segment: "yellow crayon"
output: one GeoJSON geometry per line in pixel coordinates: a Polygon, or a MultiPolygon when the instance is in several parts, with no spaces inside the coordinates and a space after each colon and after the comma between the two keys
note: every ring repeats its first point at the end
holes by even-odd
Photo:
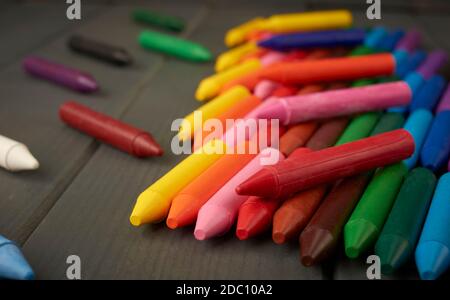
{"type": "Polygon", "coordinates": [[[203,123],[209,119],[214,118],[225,112],[237,103],[247,97],[251,95],[248,89],[242,86],[236,86],[220,95],[198,108],[193,112],[184,118],[179,130],[178,136],[180,140],[186,140],[192,138],[193,134],[203,126],[203,123]],[[201,112],[202,116],[201,121],[194,120],[194,112],[201,112]]]}
{"type": "Polygon", "coordinates": [[[284,14],[274,15],[266,19],[260,24],[258,29],[265,30],[275,33],[281,33],[299,31],[307,31],[320,30],[346,28],[352,26],[352,15],[350,11],[346,10],[330,10],[326,11],[307,12],[295,14],[284,14]]]}
{"type": "Polygon", "coordinates": [[[253,31],[259,29],[259,27],[264,20],[264,18],[260,17],[251,20],[233,28],[228,31],[227,32],[225,36],[225,43],[228,47],[232,47],[239,44],[243,43],[246,39],[247,34],[248,34],[253,31]]]}
{"type": "Polygon", "coordinates": [[[243,56],[249,53],[256,51],[258,47],[255,42],[248,42],[244,44],[236,47],[219,55],[216,61],[215,68],[216,72],[220,72],[233,66],[237,64],[243,56]]]}
{"type": "Polygon", "coordinates": [[[130,217],[130,221],[132,225],[137,226],[148,223],[156,223],[164,220],[168,213],[173,199],[177,194],[181,190],[194,179],[207,169],[216,161],[223,156],[226,150],[223,142],[219,140],[214,140],[209,142],[192,154],[186,158],[177,165],[143,192],[139,196],[130,217]]]}
{"type": "Polygon", "coordinates": [[[224,71],[213,75],[202,80],[199,85],[196,91],[195,96],[198,101],[204,101],[212,98],[219,94],[221,87],[228,82],[232,80],[240,77],[260,68],[262,63],[257,59],[251,59],[241,64],[236,66],[235,66],[224,71]]]}

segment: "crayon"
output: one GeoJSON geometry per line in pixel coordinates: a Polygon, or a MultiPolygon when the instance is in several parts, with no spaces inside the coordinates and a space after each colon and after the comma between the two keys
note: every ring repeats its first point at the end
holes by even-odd
{"type": "Polygon", "coordinates": [[[395,46],[403,37],[405,33],[401,30],[397,29],[391,32],[388,32],[387,36],[384,37],[377,46],[378,51],[391,51],[395,46]]]}
{"type": "Polygon", "coordinates": [[[272,92],[271,96],[274,97],[284,97],[293,95],[297,93],[298,89],[298,88],[294,86],[284,85],[278,85],[278,87],[272,92]]]}
{"type": "Polygon", "coordinates": [[[262,99],[264,99],[268,98],[279,85],[278,83],[268,80],[261,80],[255,87],[254,91],[254,95],[262,99]]]}
{"type": "Polygon", "coordinates": [[[319,124],[315,122],[307,122],[305,123],[301,123],[293,126],[287,130],[285,134],[281,137],[280,142],[280,150],[284,155],[288,156],[296,149],[305,145],[309,139],[314,133],[319,126],[319,124]]]}
{"type": "Polygon", "coordinates": [[[433,112],[435,107],[439,101],[440,97],[444,90],[446,83],[445,79],[439,75],[434,75],[427,80],[426,80],[422,87],[418,91],[414,96],[411,102],[409,109],[412,112],[418,109],[424,109],[433,112]]]}
{"type": "Polygon", "coordinates": [[[157,143],[149,133],[106,115],[95,111],[79,103],[69,101],[61,105],[59,109],[59,115],[61,120],[70,126],[83,132],[101,141],[111,145],[123,151],[138,157],[159,156],[163,154],[163,150],[157,143]]]}
{"type": "Polygon", "coordinates": [[[411,258],[421,230],[434,190],[436,183],[436,177],[432,172],[425,168],[415,168],[408,173],[400,189],[390,213],[375,245],[375,253],[380,258],[382,274],[390,274],[401,267],[411,258]]]}
{"type": "Polygon", "coordinates": [[[380,54],[373,54],[361,56],[355,56],[331,58],[326,58],[318,60],[309,60],[289,62],[281,62],[261,69],[260,74],[260,78],[276,81],[285,84],[309,84],[321,82],[330,82],[348,80],[353,80],[361,78],[366,78],[391,75],[394,73],[396,63],[393,55],[388,53],[382,53],[380,54]]]}
{"type": "Polygon", "coordinates": [[[366,36],[364,41],[362,47],[372,48],[373,49],[377,47],[381,40],[382,41],[388,34],[387,29],[381,26],[376,26],[370,30],[366,36]]]}
{"type": "Polygon", "coordinates": [[[133,60],[129,53],[125,49],[121,48],[78,35],[73,35],[68,42],[69,47],[73,50],[80,53],[99,59],[112,63],[116,65],[123,66],[131,64],[133,60]]]}
{"type": "Polygon", "coordinates": [[[241,86],[238,86],[232,89],[231,89],[208,102],[191,113],[184,118],[181,125],[179,129],[178,136],[180,140],[186,140],[191,138],[195,132],[203,127],[203,123],[209,119],[214,118],[222,113],[226,111],[244,99],[250,96],[250,92],[246,88],[241,86]],[[202,122],[199,120],[195,120],[195,112],[202,113],[202,122]]]}
{"type": "Polygon", "coordinates": [[[407,61],[403,64],[398,66],[396,73],[396,75],[400,78],[405,78],[408,73],[412,72],[416,69],[417,69],[419,65],[423,63],[426,58],[426,54],[424,51],[418,50],[417,50],[408,57],[407,61]]]}
{"type": "Polygon", "coordinates": [[[139,195],[130,217],[130,224],[137,226],[147,223],[156,223],[161,221],[166,218],[173,199],[177,194],[181,190],[206,170],[221,157],[225,151],[225,144],[219,140],[214,140],[206,144],[201,148],[183,160],[139,195]]]}
{"type": "Polygon", "coordinates": [[[19,280],[31,280],[35,279],[35,275],[32,269],[24,257],[21,251],[17,245],[13,242],[0,235],[0,279],[19,280]]]}
{"type": "Polygon", "coordinates": [[[446,110],[450,110],[450,84],[448,84],[446,90],[443,95],[440,101],[436,110],[436,113],[439,113],[446,110]]]}
{"type": "Polygon", "coordinates": [[[418,109],[411,113],[408,118],[403,128],[408,131],[413,137],[415,144],[415,149],[413,155],[409,158],[403,161],[403,162],[407,167],[409,169],[413,168],[417,163],[421,149],[426,137],[432,122],[433,118],[432,113],[426,110],[422,109],[418,109]]]}
{"type": "Polygon", "coordinates": [[[197,62],[206,62],[212,60],[212,55],[209,50],[202,46],[193,42],[180,38],[174,36],[161,33],[155,31],[145,30],[139,34],[138,41],[141,46],[146,49],[152,50],[174,56],[179,58],[197,62]]]}
{"type": "Polygon", "coordinates": [[[356,258],[371,247],[375,242],[390,211],[393,203],[403,181],[403,179],[407,172],[406,166],[401,162],[378,170],[368,185],[357,205],[344,227],[344,242],[346,255],[351,258],[356,258]]]}
{"type": "Polygon", "coordinates": [[[257,17],[246,22],[229,30],[225,35],[225,43],[228,47],[232,47],[237,45],[245,41],[246,39],[247,34],[252,31],[259,28],[259,26],[263,21],[264,19],[260,17],[257,17]]]}
{"type": "Polygon", "coordinates": [[[291,159],[272,166],[267,166],[240,184],[236,189],[238,194],[265,197],[282,197],[291,195],[296,192],[324,183],[347,177],[397,162],[411,156],[414,150],[414,142],[412,136],[405,130],[399,129],[371,137],[310,153],[306,154],[299,159],[291,159]]]}
{"type": "Polygon", "coordinates": [[[242,55],[237,63],[239,64],[251,59],[259,59],[264,66],[263,60],[265,56],[271,52],[269,49],[259,48],[255,48],[257,49],[253,51],[242,55]]]}
{"type": "Polygon", "coordinates": [[[339,117],[341,118],[336,118],[328,120],[320,125],[320,126],[315,132],[313,136],[307,141],[306,147],[314,151],[324,149],[333,146],[344,131],[349,123],[349,119],[345,117],[339,117]]]}
{"type": "Polygon", "coordinates": [[[220,72],[233,66],[236,65],[245,54],[251,53],[255,52],[258,48],[257,44],[253,42],[248,42],[235,48],[229,50],[219,55],[216,60],[215,69],[216,72],[220,72]]]}
{"type": "Polygon", "coordinates": [[[280,51],[287,51],[296,49],[319,48],[342,46],[350,47],[358,45],[364,41],[366,33],[363,29],[354,28],[352,29],[330,30],[326,31],[305,32],[277,35],[271,38],[259,42],[258,46],[280,51]]]}
{"type": "Polygon", "coordinates": [[[133,11],[131,15],[133,19],[137,22],[139,22],[159,27],[164,29],[168,29],[175,32],[181,32],[185,27],[185,23],[183,19],[178,17],[163,14],[159,12],[151,11],[139,8],[133,11]]]}
{"type": "Polygon", "coordinates": [[[223,85],[228,82],[243,75],[245,75],[255,70],[259,69],[261,65],[258,60],[254,59],[228,69],[222,72],[213,75],[202,80],[199,85],[196,91],[195,96],[198,101],[204,101],[209,99],[219,94],[219,92],[223,85]]]}
{"type": "MultiPolygon", "coordinates": [[[[398,42],[399,43],[395,43],[395,51],[404,51],[410,53],[414,51],[420,44],[421,43],[422,37],[421,33],[417,30],[416,29],[412,29],[407,32],[406,33],[398,42]]],[[[390,49],[387,50],[390,51],[390,49]]]]}
{"type": "Polygon", "coordinates": [[[94,78],[89,74],[50,61],[45,59],[34,56],[29,56],[23,60],[22,67],[30,74],[67,87],[76,91],[84,93],[89,93],[97,91],[100,88],[94,78]]]}
{"type": "Polygon", "coordinates": [[[436,115],[433,121],[420,153],[420,159],[423,166],[428,168],[435,172],[439,171],[445,164],[448,160],[450,156],[450,111],[442,111],[436,115]]]}
{"type": "Polygon", "coordinates": [[[233,177],[202,206],[198,214],[194,235],[197,240],[204,240],[215,236],[222,235],[228,231],[234,223],[240,206],[249,196],[238,195],[235,191],[236,186],[241,182],[262,168],[264,163],[264,159],[268,159],[272,161],[281,161],[285,158],[279,151],[273,148],[266,148],[260,152],[260,154],[255,157],[233,177]]]}
{"type": "Polygon", "coordinates": [[[402,105],[407,104],[411,101],[412,93],[408,85],[402,81],[379,84],[328,91],[308,95],[285,97],[258,112],[258,118],[269,119],[279,119],[281,124],[287,125],[302,122],[341,116],[350,115],[356,113],[378,110],[397,105],[402,105]],[[353,104],[358,103],[358,105],[353,104]]]}
{"type": "Polygon", "coordinates": [[[335,145],[340,145],[367,137],[373,129],[376,124],[381,116],[381,112],[369,112],[355,117],[346,128],[345,130],[339,138],[335,145]]]}
{"type": "Polygon", "coordinates": [[[415,260],[420,276],[423,280],[432,280],[436,279],[450,267],[450,202],[450,173],[446,173],[439,179],[420,237],[418,244],[415,251],[415,260]]]}
{"type": "Polygon", "coordinates": [[[27,146],[21,143],[6,137],[7,136],[0,135],[0,166],[9,171],[14,171],[34,170],[39,168],[39,163],[30,152],[27,146]]]}
{"type": "Polygon", "coordinates": [[[174,198],[166,221],[167,226],[172,229],[187,226],[195,223],[199,210],[211,197],[256,156],[256,154],[249,154],[245,153],[241,154],[238,153],[234,154],[229,154],[225,155],[219,159],[178,193],[174,198]]]}
{"type": "MultiPolygon", "coordinates": [[[[281,199],[268,199],[256,197],[250,197],[239,207],[238,219],[236,229],[236,236],[241,240],[245,240],[261,233],[270,228],[275,211],[283,200],[281,199]]],[[[292,152],[289,158],[294,157],[298,157],[312,150],[305,148],[299,148],[292,152]]]]}

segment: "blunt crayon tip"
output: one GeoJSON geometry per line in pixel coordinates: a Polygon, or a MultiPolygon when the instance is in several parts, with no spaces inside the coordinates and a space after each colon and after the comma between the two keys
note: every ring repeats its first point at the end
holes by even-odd
{"type": "Polygon", "coordinates": [[[213,205],[207,205],[207,210],[205,204],[199,211],[195,229],[194,235],[197,240],[205,240],[213,237],[222,235],[230,229],[231,225],[231,217],[224,207],[220,207],[213,205]],[[205,214],[206,209],[207,211],[205,214]]]}
{"type": "Polygon", "coordinates": [[[195,209],[191,206],[187,207],[179,204],[182,203],[194,203],[198,199],[187,194],[180,194],[175,197],[173,201],[167,218],[166,223],[169,228],[174,229],[187,226],[195,223],[197,217],[197,213],[195,209]]]}
{"type": "Polygon", "coordinates": [[[284,244],[286,241],[286,236],[283,232],[279,231],[272,233],[272,237],[273,241],[277,244],[284,244]]]}
{"type": "Polygon", "coordinates": [[[78,88],[81,92],[88,93],[94,92],[98,90],[99,89],[99,85],[97,83],[94,79],[87,75],[82,75],[84,76],[79,76],[77,79],[78,84],[79,84],[78,88]]]}
{"type": "Polygon", "coordinates": [[[438,242],[432,241],[428,241],[418,245],[415,255],[416,264],[420,275],[421,279],[426,280],[434,280],[438,278],[441,274],[445,272],[446,268],[448,267],[448,263],[444,263],[448,258],[450,250],[449,248],[438,242]]]}
{"type": "Polygon", "coordinates": [[[175,229],[179,228],[179,224],[176,218],[170,217],[168,217],[166,221],[166,225],[171,229],[175,229]]]}
{"type": "Polygon", "coordinates": [[[199,86],[196,91],[195,96],[195,98],[199,101],[203,101],[211,98],[215,96],[217,91],[221,88],[220,87],[215,81],[209,79],[205,79],[200,82],[199,86]]]}
{"type": "Polygon", "coordinates": [[[23,255],[19,248],[12,242],[8,240],[2,236],[0,236],[0,278],[15,280],[32,280],[35,278],[35,274],[23,255]]]}
{"type": "Polygon", "coordinates": [[[240,185],[236,187],[236,193],[240,195],[249,195],[270,198],[276,198],[276,195],[273,195],[273,188],[277,183],[275,178],[273,177],[271,172],[265,169],[262,169],[245,181],[240,184],[240,185]]]}
{"type": "Polygon", "coordinates": [[[133,143],[133,152],[139,157],[160,156],[163,154],[163,150],[149,134],[145,133],[142,134],[136,137],[133,143]]]}
{"type": "Polygon", "coordinates": [[[247,240],[249,237],[249,231],[246,229],[237,229],[236,232],[236,236],[237,236],[239,240],[247,240]]]}
{"type": "Polygon", "coordinates": [[[278,101],[274,103],[266,106],[259,111],[257,117],[260,119],[279,119],[281,124],[285,124],[288,122],[289,116],[287,115],[287,111],[281,101],[278,101]]]}
{"type": "Polygon", "coordinates": [[[381,270],[383,274],[391,274],[401,266],[408,258],[405,253],[410,253],[407,250],[410,246],[407,240],[399,236],[391,234],[381,235],[377,242],[375,246],[375,252],[380,258],[381,266],[381,270]]]}
{"type": "Polygon", "coordinates": [[[164,197],[158,193],[152,190],[147,189],[139,195],[131,215],[130,218],[130,223],[134,226],[139,226],[143,224],[150,223],[155,223],[159,222],[166,217],[169,207],[165,206],[161,206],[161,204],[166,202],[164,197]]]}
{"type": "Polygon", "coordinates": [[[327,254],[331,249],[334,244],[334,239],[332,234],[327,230],[320,228],[311,228],[303,232],[300,237],[300,241],[301,261],[303,265],[308,267],[320,262],[327,254]]]}
{"type": "Polygon", "coordinates": [[[22,144],[18,144],[12,148],[9,152],[6,159],[7,165],[7,169],[11,171],[16,171],[35,170],[39,168],[39,163],[36,159],[30,152],[27,147],[22,144]]]}
{"type": "Polygon", "coordinates": [[[141,219],[142,218],[136,215],[131,215],[130,218],[130,222],[133,226],[137,226],[136,227],[141,225],[142,224],[141,219]]]}
{"type": "Polygon", "coordinates": [[[119,51],[115,51],[113,54],[113,56],[119,64],[124,65],[129,65],[133,63],[133,60],[131,56],[125,50],[121,50],[119,51]]]}
{"type": "Polygon", "coordinates": [[[356,258],[368,249],[378,233],[377,228],[371,223],[365,220],[361,219],[360,220],[356,220],[346,224],[344,228],[344,233],[345,251],[346,255],[350,258],[356,258]]]}
{"type": "Polygon", "coordinates": [[[195,48],[193,48],[191,53],[194,58],[195,56],[195,60],[203,62],[207,62],[211,60],[212,60],[213,56],[211,52],[207,49],[203,47],[199,46],[195,48]]]}

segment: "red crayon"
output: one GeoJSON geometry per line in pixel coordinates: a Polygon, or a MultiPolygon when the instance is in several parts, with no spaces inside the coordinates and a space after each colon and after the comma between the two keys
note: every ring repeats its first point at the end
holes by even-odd
{"type": "Polygon", "coordinates": [[[296,192],[318,185],[354,175],[403,160],[412,155],[414,151],[414,141],[410,133],[403,128],[345,144],[305,154],[301,157],[290,159],[272,166],[267,166],[236,187],[236,192],[241,195],[248,195],[272,198],[280,198],[289,196],[296,192]]]}
{"type": "Polygon", "coordinates": [[[87,107],[78,103],[70,101],[60,106],[59,113],[60,119],[69,125],[99,140],[109,144],[126,152],[138,157],[159,156],[163,154],[163,150],[157,143],[149,133],[131,126],[118,120],[104,114],[94,111],[87,107]]]}
{"type": "Polygon", "coordinates": [[[345,129],[350,119],[346,117],[341,117],[339,118],[335,118],[327,121],[321,124],[319,128],[315,131],[314,135],[307,141],[306,147],[315,151],[327,148],[333,146],[336,142],[342,133],[345,129]]]}
{"type": "Polygon", "coordinates": [[[279,85],[279,86],[275,88],[273,92],[271,93],[270,97],[284,97],[294,95],[297,93],[298,89],[297,87],[293,86],[283,85],[279,85]]]}

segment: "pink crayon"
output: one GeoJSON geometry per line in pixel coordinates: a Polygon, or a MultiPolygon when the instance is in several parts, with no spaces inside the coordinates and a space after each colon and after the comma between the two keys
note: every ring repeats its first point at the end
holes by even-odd
{"type": "Polygon", "coordinates": [[[269,51],[269,52],[262,57],[261,57],[260,61],[263,66],[268,66],[274,63],[279,62],[283,60],[287,57],[287,54],[282,52],[274,51],[269,51]]]}
{"type": "Polygon", "coordinates": [[[263,100],[270,96],[273,92],[280,84],[276,82],[269,80],[261,80],[255,87],[254,91],[254,95],[263,100]]]}
{"type": "Polygon", "coordinates": [[[267,148],[263,150],[254,158],[240,171],[233,177],[202,206],[198,214],[194,235],[197,240],[203,240],[222,235],[229,231],[232,226],[235,222],[240,205],[245,202],[249,196],[238,195],[235,190],[238,185],[260,170],[266,163],[275,163],[284,159],[283,154],[274,148],[267,148]]]}
{"type": "Polygon", "coordinates": [[[447,110],[450,110],[450,84],[448,84],[445,92],[440,101],[436,110],[436,114],[437,113],[447,110]]]}
{"type": "Polygon", "coordinates": [[[279,119],[281,124],[285,125],[314,120],[323,119],[342,116],[365,112],[385,109],[389,107],[396,106],[406,105],[410,103],[412,96],[411,90],[406,82],[402,81],[378,84],[368,86],[343,89],[315,93],[306,95],[294,96],[282,98],[275,103],[271,103],[258,111],[258,118],[273,119],[279,119]]]}

